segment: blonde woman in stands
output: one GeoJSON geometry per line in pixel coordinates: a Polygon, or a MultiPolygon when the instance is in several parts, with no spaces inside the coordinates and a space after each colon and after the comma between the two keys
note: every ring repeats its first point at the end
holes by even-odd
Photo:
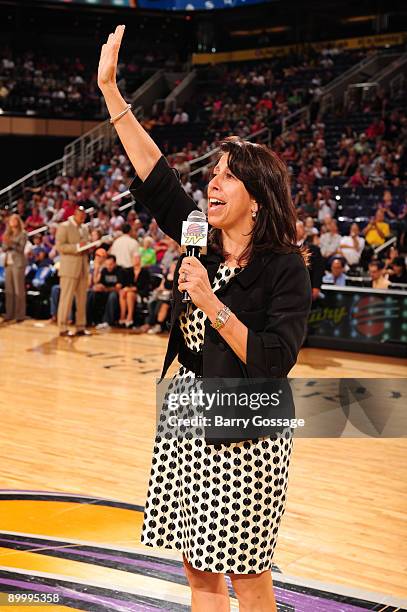
{"type": "Polygon", "coordinates": [[[3,236],[3,249],[5,252],[5,284],[6,306],[5,321],[10,321],[15,319],[17,323],[24,321],[26,312],[26,300],[25,277],[26,258],[24,252],[27,240],[27,235],[24,229],[24,225],[20,216],[16,214],[12,214],[8,220],[6,230],[3,236]]]}

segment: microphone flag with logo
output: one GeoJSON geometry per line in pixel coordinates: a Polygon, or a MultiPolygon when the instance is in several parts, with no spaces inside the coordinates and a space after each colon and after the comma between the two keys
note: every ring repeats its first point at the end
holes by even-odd
{"type": "MultiPolygon", "coordinates": [[[[207,249],[208,224],[207,222],[206,216],[201,210],[194,210],[188,215],[188,219],[182,223],[181,246],[182,252],[189,256],[196,256],[199,260],[201,253],[206,255],[207,249]]],[[[183,296],[182,302],[186,303],[190,303],[191,299],[187,291],[185,289],[183,296]]]]}

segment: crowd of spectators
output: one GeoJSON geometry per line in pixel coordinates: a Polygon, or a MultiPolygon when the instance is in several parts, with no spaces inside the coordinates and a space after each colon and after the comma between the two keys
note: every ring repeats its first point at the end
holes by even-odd
{"type": "MultiPolygon", "coordinates": [[[[88,210],[88,225],[92,242],[98,242],[92,252],[87,299],[87,323],[102,329],[108,329],[113,326],[132,328],[137,332],[159,333],[164,330],[168,318],[174,266],[179,256],[179,246],[159,229],[155,220],[149,217],[147,211],[130,209],[121,212],[112,197],[126,190],[133,172],[127,158],[116,146],[111,157],[104,155],[85,172],[77,177],[59,177],[41,188],[28,190],[25,197],[16,202],[16,211],[24,222],[26,231],[33,232],[26,248],[28,263],[26,274],[27,287],[37,292],[49,302],[49,314],[55,322],[60,290],[58,279],[59,257],[55,244],[56,229],[59,223],[69,218],[79,204],[88,210]]],[[[0,214],[0,243],[10,211],[4,209],[0,214]]]]}
{"type": "Polygon", "coordinates": [[[37,113],[48,116],[70,116],[101,117],[100,97],[95,76],[79,57],[68,57],[58,58],[29,51],[22,54],[13,53],[10,49],[4,49],[0,56],[0,107],[4,111],[10,111],[31,114],[37,113]]]}
{"type": "MultiPolygon", "coordinates": [[[[406,250],[407,194],[407,115],[402,103],[403,92],[390,100],[384,92],[378,91],[374,98],[363,102],[351,112],[342,111],[304,123],[274,138],[273,149],[286,162],[291,175],[292,193],[298,216],[298,241],[305,241],[311,250],[313,293],[315,300],[319,296],[321,283],[354,284],[359,278],[376,288],[385,288],[391,284],[404,285],[407,281],[403,254],[406,250]],[[393,245],[382,248],[393,237],[393,245]]],[[[30,262],[26,285],[38,288],[42,283],[51,290],[51,314],[54,318],[58,301],[58,254],[55,248],[56,225],[70,216],[78,205],[86,206],[92,239],[100,242],[93,255],[88,297],[88,323],[108,328],[115,324],[147,331],[161,331],[168,314],[170,289],[174,262],[179,256],[178,247],[160,231],[156,223],[138,204],[120,210],[118,206],[127,201],[114,198],[127,190],[134,172],[120,147],[116,146],[109,155],[103,154],[77,177],[60,176],[46,185],[29,190],[16,202],[16,211],[24,221],[27,232],[35,232],[45,225],[47,229],[32,236],[27,253],[30,262]]],[[[216,131],[214,139],[195,144],[188,140],[181,150],[160,145],[171,164],[179,173],[183,188],[205,212],[207,204],[205,188],[209,178],[209,162],[200,173],[190,176],[191,160],[214,149],[220,134],[216,131]]],[[[231,68],[222,76],[250,98],[258,91],[255,107],[259,113],[279,106],[279,93],[265,96],[275,76],[272,69],[264,74],[244,68],[231,68]]],[[[188,111],[181,108],[167,118],[175,129],[182,129],[191,119],[188,111]]],[[[316,62],[322,62],[322,74],[332,69],[332,57],[322,55],[316,62]]],[[[209,93],[194,116],[201,116],[209,99],[213,111],[216,100],[209,93]]],[[[9,211],[0,211],[0,240],[9,211]]],[[[218,117],[230,106],[219,98],[218,117]]],[[[296,72],[307,71],[309,67],[305,64],[296,72]]],[[[222,136],[236,131],[231,127],[222,136]]],[[[289,64],[285,74],[291,74],[289,64]]],[[[323,80],[312,85],[317,88],[323,80]]]]}
{"type": "MultiPolygon", "coordinates": [[[[348,283],[356,284],[356,276],[377,288],[384,283],[363,279],[363,274],[370,273],[369,262],[385,257],[389,248],[380,249],[389,239],[394,238],[397,246],[396,258],[406,251],[407,197],[407,117],[403,102],[403,91],[389,99],[384,91],[379,90],[374,97],[360,103],[358,107],[352,106],[340,114],[319,118],[313,123],[300,123],[296,127],[274,139],[273,148],[286,162],[291,175],[292,191],[298,218],[304,225],[308,244],[313,244],[321,258],[319,281],[343,283],[347,273],[354,276],[348,283]],[[341,264],[344,273],[339,280],[331,273],[332,262],[336,271],[341,264]]],[[[190,162],[194,157],[209,152],[218,142],[205,141],[197,148],[189,141],[182,151],[175,154],[167,153],[172,164],[180,173],[184,188],[194,199],[201,209],[205,211],[205,185],[209,179],[206,166],[200,176],[189,177],[190,162]]],[[[405,284],[407,280],[404,273],[394,275],[388,264],[381,273],[384,277],[391,276],[394,283],[405,284]]]]}
{"type": "Polygon", "coordinates": [[[367,52],[355,51],[346,51],[333,48],[319,52],[310,49],[305,53],[288,55],[267,60],[228,64],[219,64],[198,69],[196,92],[185,104],[183,108],[178,108],[171,112],[164,111],[159,112],[153,107],[153,113],[145,118],[144,127],[150,131],[153,137],[168,154],[166,147],[176,145],[182,150],[190,140],[199,151],[205,143],[201,141],[216,142],[231,133],[243,137],[251,135],[267,127],[272,128],[274,134],[280,133],[283,119],[305,105],[317,103],[322,87],[364,57],[367,52]]]}
{"type": "Polygon", "coordinates": [[[273,147],[287,163],[292,179],[292,190],[298,218],[301,222],[307,243],[315,245],[318,274],[315,283],[327,282],[339,285],[365,283],[364,274],[368,273],[373,288],[388,288],[390,283],[400,285],[407,283],[403,253],[407,251],[406,237],[407,219],[407,116],[402,100],[403,92],[389,100],[384,92],[379,91],[375,97],[339,115],[320,119],[313,125],[301,125],[275,140],[273,147]],[[390,251],[394,254],[390,261],[387,256],[390,251]]]}
{"type": "MultiPolygon", "coordinates": [[[[101,119],[107,115],[97,84],[97,57],[85,60],[81,57],[63,55],[58,56],[48,51],[28,50],[20,53],[7,47],[0,50],[0,109],[4,112],[22,113],[47,117],[69,118],[71,117],[101,119]]],[[[125,96],[132,93],[160,67],[166,66],[169,71],[179,68],[177,57],[172,54],[165,57],[157,51],[149,51],[143,54],[134,54],[119,63],[117,76],[120,89],[125,96]]]]}
{"type": "MultiPolygon", "coordinates": [[[[164,329],[169,314],[171,289],[175,263],[179,256],[179,247],[159,229],[156,222],[138,205],[121,208],[121,201],[113,198],[126,190],[133,176],[133,171],[127,158],[117,145],[110,156],[104,154],[80,175],[73,177],[60,176],[46,185],[28,190],[16,203],[16,211],[24,222],[27,232],[33,232],[26,252],[29,262],[26,278],[28,287],[50,294],[50,316],[55,320],[59,295],[58,272],[58,254],[55,247],[56,226],[71,216],[78,204],[88,209],[88,224],[92,241],[99,241],[92,255],[87,304],[88,324],[107,329],[116,325],[141,332],[158,333],[164,329]]],[[[339,190],[324,185],[324,178],[319,176],[309,181],[303,181],[304,174],[293,172],[293,195],[298,215],[298,242],[306,242],[311,251],[311,272],[314,300],[321,296],[321,283],[333,283],[340,286],[364,277],[363,283],[376,288],[386,288],[391,284],[401,285],[407,282],[404,256],[407,210],[404,148],[398,143],[405,138],[406,123],[404,114],[391,112],[392,121],[399,120],[397,133],[384,142],[380,137],[366,139],[367,150],[359,153],[359,159],[371,159],[374,168],[374,153],[399,155],[400,173],[396,187],[388,177],[384,186],[371,188],[379,197],[370,217],[352,219],[341,216],[339,190]],[[393,235],[396,243],[376,254],[377,250],[393,235]]],[[[175,159],[174,166],[178,169],[182,185],[202,210],[207,209],[202,176],[196,181],[191,180],[183,161],[175,159]]],[[[0,214],[0,240],[10,211],[4,210],[0,214]]],[[[320,138],[323,134],[323,128],[320,124],[315,130],[320,138]]],[[[283,157],[285,151],[276,142],[276,149],[283,157]]],[[[292,151],[293,143],[290,137],[288,146],[292,151]]],[[[323,168],[329,157],[323,156],[323,168]]]]}

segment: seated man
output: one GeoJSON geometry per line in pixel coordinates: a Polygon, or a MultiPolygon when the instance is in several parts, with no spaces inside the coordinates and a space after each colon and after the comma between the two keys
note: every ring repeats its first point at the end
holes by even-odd
{"type": "Polygon", "coordinates": [[[372,288],[377,289],[388,289],[390,282],[385,274],[385,267],[383,262],[379,261],[372,261],[369,265],[369,273],[371,280],[371,284],[372,288]]]}
{"type": "Polygon", "coordinates": [[[88,293],[88,311],[89,323],[96,322],[98,309],[103,309],[102,323],[96,327],[101,328],[108,328],[116,323],[119,317],[119,293],[122,287],[122,270],[116,263],[116,257],[110,254],[106,259],[104,266],[101,271],[99,280],[88,293]]]}
{"type": "Polygon", "coordinates": [[[340,247],[341,237],[339,233],[337,224],[336,220],[332,219],[328,221],[327,228],[328,231],[322,234],[320,240],[320,247],[321,253],[325,260],[326,265],[329,266],[330,262],[330,258],[339,252],[340,247]]]}
{"type": "Polygon", "coordinates": [[[338,286],[346,286],[346,276],[344,270],[344,263],[342,259],[338,258],[333,258],[331,265],[331,271],[324,275],[323,279],[323,283],[327,283],[334,284],[338,286]]]}

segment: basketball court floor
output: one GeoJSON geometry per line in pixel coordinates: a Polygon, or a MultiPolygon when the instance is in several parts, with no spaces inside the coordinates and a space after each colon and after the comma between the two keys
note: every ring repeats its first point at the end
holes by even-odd
{"type": "MultiPolygon", "coordinates": [[[[138,611],[189,611],[190,598],[179,552],[140,545],[140,535],[155,429],[155,379],[160,373],[167,337],[138,335],[116,330],[74,339],[58,338],[57,328],[48,322],[28,320],[20,325],[0,325],[0,610],[9,610],[12,595],[21,597],[10,609],[26,610],[22,596],[34,607],[34,594],[38,595],[35,609],[53,610],[138,611]]],[[[282,521],[274,560],[273,575],[279,612],[355,612],[360,609],[386,612],[407,609],[407,444],[405,438],[307,439],[294,438],[286,511],[282,521]]],[[[317,349],[302,349],[292,377],[406,378],[407,366],[399,359],[317,349]]],[[[233,597],[232,609],[239,609],[233,597]]]]}

